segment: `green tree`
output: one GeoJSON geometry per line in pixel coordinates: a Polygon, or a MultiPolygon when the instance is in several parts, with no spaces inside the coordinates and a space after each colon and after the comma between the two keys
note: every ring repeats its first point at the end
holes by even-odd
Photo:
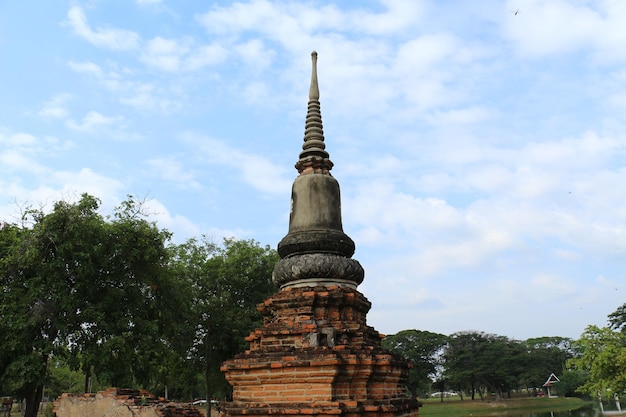
{"type": "Polygon", "coordinates": [[[205,239],[200,242],[192,238],[185,243],[171,248],[173,254],[170,266],[174,274],[192,288],[192,301],[194,337],[189,348],[189,354],[196,366],[204,369],[205,394],[207,399],[219,397],[224,398],[230,396],[230,387],[219,370],[222,362],[232,357],[246,348],[245,337],[256,327],[261,326],[261,316],[256,309],[256,305],[277,290],[271,279],[273,268],[278,259],[278,254],[267,246],[263,247],[253,240],[225,239],[221,247],[205,239]]]}
{"type": "MultiPolygon", "coordinates": [[[[550,374],[553,373],[561,378],[566,366],[567,361],[572,358],[574,354],[573,341],[569,338],[554,336],[556,337],[545,337],[531,338],[522,342],[526,351],[525,356],[525,365],[521,375],[521,381],[525,387],[529,389],[529,392],[535,393],[536,389],[542,386],[545,382],[550,374]]],[[[558,386],[559,391],[566,385],[560,383],[558,386]]]]}
{"type": "Polygon", "coordinates": [[[453,389],[469,391],[473,400],[477,391],[482,399],[482,389],[485,388],[495,393],[497,399],[502,399],[505,394],[510,395],[510,391],[519,387],[520,376],[523,371],[525,363],[524,348],[519,341],[511,340],[506,337],[478,332],[462,332],[451,335],[444,354],[445,362],[445,375],[453,389]]]}
{"type": "Polygon", "coordinates": [[[440,373],[439,368],[441,364],[443,349],[447,342],[448,338],[446,335],[427,331],[413,330],[404,330],[396,334],[386,336],[382,343],[383,347],[401,355],[409,360],[413,365],[409,372],[408,384],[408,388],[412,395],[416,396],[426,394],[430,392],[433,381],[440,373]]]}
{"type": "Polygon", "coordinates": [[[86,377],[85,386],[93,373],[103,382],[120,387],[141,387],[156,391],[167,384],[167,368],[182,351],[176,339],[186,331],[182,325],[189,310],[185,295],[187,291],[167,269],[169,253],[165,245],[170,237],[169,233],[158,228],[155,223],[148,222],[142,212],[141,203],[129,198],[115,211],[113,219],[105,224],[103,240],[98,248],[102,262],[101,267],[94,275],[90,290],[94,292],[83,299],[89,301],[90,313],[77,333],[72,348],[73,357],[78,359],[86,377]]]}
{"type": "Polygon", "coordinates": [[[85,193],[77,203],[58,201],[49,214],[39,210],[26,210],[21,225],[4,224],[0,230],[0,289],[0,362],[2,366],[0,380],[20,381],[15,393],[26,398],[25,417],[36,416],[51,357],[66,357],[73,369],[82,368],[87,378],[94,369],[102,379],[113,383],[147,385],[155,376],[156,363],[169,345],[160,330],[168,316],[163,307],[171,304],[171,284],[167,282],[165,242],[169,239],[169,233],[160,230],[141,216],[139,204],[130,197],[116,212],[113,219],[105,219],[98,212],[100,201],[85,193]]]}
{"type": "Polygon", "coordinates": [[[626,303],[621,306],[617,308],[615,312],[611,313],[608,317],[609,325],[612,329],[622,331],[620,332],[626,333],[626,303]]]}
{"type": "Polygon", "coordinates": [[[477,332],[459,332],[451,335],[444,352],[445,376],[452,388],[461,391],[465,391],[469,393],[473,401],[475,398],[477,392],[482,398],[483,374],[481,359],[486,342],[486,334],[477,332]]]}
{"type": "Polygon", "coordinates": [[[1,332],[4,336],[1,342],[6,361],[5,376],[22,382],[18,392],[26,398],[26,417],[36,416],[47,371],[48,361],[51,356],[62,353],[70,341],[70,337],[79,327],[82,315],[87,309],[79,309],[74,301],[82,298],[86,290],[91,248],[99,242],[98,225],[103,221],[95,212],[99,203],[93,198],[84,196],[76,205],[60,202],[55,204],[53,212],[47,215],[40,211],[28,210],[22,220],[33,220],[32,228],[12,226],[2,227],[11,232],[14,239],[6,248],[3,258],[1,275],[3,291],[0,295],[0,321],[5,328],[1,332]],[[79,242],[75,235],[84,233],[79,242]]]}
{"type": "Polygon", "coordinates": [[[578,388],[586,383],[588,377],[588,373],[584,370],[572,369],[565,369],[561,375],[559,375],[559,382],[557,385],[558,392],[560,396],[569,397],[579,397],[584,396],[578,390],[578,388]]]}
{"type": "Polygon", "coordinates": [[[607,327],[602,328],[592,325],[587,327],[577,342],[581,355],[569,361],[574,370],[587,372],[587,381],[578,388],[578,392],[594,395],[598,392],[609,395],[626,391],[626,334],[607,327]]]}

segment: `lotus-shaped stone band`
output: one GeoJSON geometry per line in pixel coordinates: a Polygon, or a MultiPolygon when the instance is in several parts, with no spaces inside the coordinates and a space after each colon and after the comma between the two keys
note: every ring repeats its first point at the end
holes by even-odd
{"type": "Polygon", "coordinates": [[[279,286],[283,286],[293,281],[309,280],[313,281],[317,279],[325,280],[329,279],[341,281],[350,281],[358,285],[364,280],[364,269],[357,260],[338,255],[325,253],[312,253],[310,254],[303,254],[281,259],[275,266],[273,274],[273,281],[279,286]]]}

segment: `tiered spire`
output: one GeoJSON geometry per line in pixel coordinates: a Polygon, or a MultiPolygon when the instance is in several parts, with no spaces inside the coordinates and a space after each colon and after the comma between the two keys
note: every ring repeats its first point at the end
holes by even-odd
{"type": "Polygon", "coordinates": [[[307,115],[305,125],[303,149],[295,166],[299,173],[292,187],[291,207],[289,232],[278,245],[278,251],[281,259],[275,267],[273,280],[282,287],[328,285],[348,286],[355,288],[363,280],[364,272],[359,262],[350,258],[354,254],[355,246],[351,238],[344,233],[342,227],[339,183],[329,174],[333,166],[325,147],[319,96],[317,73],[317,53],[312,51],[312,72],[307,115]]]}
{"type": "Polygon", "coordinates": [[[333,163],[330,161],[328,152],[325,149],[324,137],[320,107],[319,96],[320,98],[317,75],[317,52],[312,51],[312,72],[307,115],[306,117],[303,150],[300,154],[300,159],[296,164],[296,168],[300,174],[313,172],[322,173],[327,173],[332,169],[333,163]]]}

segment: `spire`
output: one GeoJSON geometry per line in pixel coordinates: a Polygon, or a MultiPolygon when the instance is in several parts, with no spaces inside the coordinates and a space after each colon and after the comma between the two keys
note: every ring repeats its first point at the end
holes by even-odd
{"type": "Polygon", "coordinates": [[[318,84],[317,71],[317,51],[311,52],[312,62],[312,69],[307,116],[306,117],[303,150],[300,154],[300,160],[295,164],[296,168],[300,174],[314,172],[328,173],[332,169],[333,163],[330,161],[328,152],[325,149],[324,137],[322,121],[319,98],[320,97],[318,84]]]}
{"type": "Polygon", "coordinates": [[[312,72],[307,115],[306,117],[303,149],[295,166],[299,173],[292,186],[291,209],[288,234],[279,242],[278,249],[281,259],[275,267],[273,277],[275,283],[283,288],[298,286],[337,285],[355,288],[363,280],[364,272],[359,262],[351,258],[355,250],[355,245],[351,238],[344,233],[342,227],[339,183],[330,174],[333,164],[325,147],[319,99],[319,91],[317,75],[317,54],[314,50],[312,54],[312,72]]]}

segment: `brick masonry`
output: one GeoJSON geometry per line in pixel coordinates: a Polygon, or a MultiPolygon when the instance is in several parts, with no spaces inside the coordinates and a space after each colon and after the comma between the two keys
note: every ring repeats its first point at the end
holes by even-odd
{"type": "Polygon", "coordinates": [[[82,417],[86,416],[93,417],[205,417],[194,405],[183,403],[176,403],[160,398],[155,397],[145,390],[139,390],[111,388],[94,394],[72,394],[64,393],[55,401],[53,411],[57,417],[82,417]]]}
{"type": "Polygon", "coordinates": [[[285,416],[378,416],[385,417],[400,416],[417,417],[419,404],[416,399],[408,398],[405,385],[410,365],[406,360],[381,347],[381,335],[366,323],[366,315],[372,304],[359,292],[351,287],[328,286],[288,288],[278,292],[257,307],[264,317],[264,325],[250,334],[246,339],[250,345],[249,350],[224,363],[222,369],[233,388],[233,401],[222,405],[225,416],[241,416],[258,417],[279,414],[285,416]]]}

